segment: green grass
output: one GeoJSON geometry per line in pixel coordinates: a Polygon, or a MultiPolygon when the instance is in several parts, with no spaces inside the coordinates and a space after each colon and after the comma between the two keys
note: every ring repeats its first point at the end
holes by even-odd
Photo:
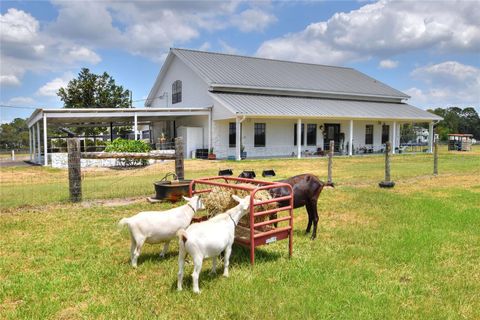
{"type": "MultiPolygon", "coordinates": [[[[136,271],[129,266],[129,236],[127,232],[117,230],[116,223],[122,217],[131,215],[141,210],[168,208],[167,204],[150,205],[144,202],[119,207],[73,205],[66,203],[57,204],[58,197],[39,190],[50,187],[51,192],[57,188],[54,184],[64,173],[58,170],[39,168],[44,182],[30,190],[43,194],[42,203],[23,203],[5,197],[2,189],[2,203],[9,202],[0,218],[0,319],[27,319],[48,318],[65,319],[88,318],[113,319],[177,318],[224,319],[286,319],[309,318],[344,319],[479,319],[480,315],[480,167],[478,153],[442,153],[439,177],[430,177],[431,159],[426,155],[403,155],[395,157],[393,163],[393,176],[398,185],[392,190],[381,190],[376,185],[382,178],[381,157],[335,159],[335,179],[339,187],[324,190],[319,202],[320,221],[318,238],[312,242],[304,232],[307,220],[304,208],[295,211],[294,256],[290,259],[287,253],[287,241],[282,241],[256,249],[256,267],[250,267],[247,249],[235,245],[231,259],[230,278],[208,274],[212,262],[206,259],[200,278],[201,295],[191,293],[192,263],[187,265],[183,292],[176,292],[177,254],[178,246],[173,244],[166,258],[159,259],[160,245],[145,245],[136,271]]],[[[212,174],[221,167],[262,169],[273,165],[281,177],[302,172],[325,173],[325,160],[268,160],[241,162],[209,162],[187,161],[187,177],[212,174]]],[[[151,193],[151,180],[164,172],[157,167],[153,172],[137,172],[125,179],[144,192],[151,193]]],[[[116,179],[110,171],[95,172],[96,182],[103,188],[116,179]]],[[[31,169],[22,168],[0,174],[19,178],[31,169]]],[[[17,194],[25,185],[9,181],[17,194]]],[[[107,198],[112,195],[107,190],[100,195],[107,198]]],[[[121,191],[131,197],[128,187],[121,191]]],[[[170,164],[161,168],[168,171],[170,164]]]]}

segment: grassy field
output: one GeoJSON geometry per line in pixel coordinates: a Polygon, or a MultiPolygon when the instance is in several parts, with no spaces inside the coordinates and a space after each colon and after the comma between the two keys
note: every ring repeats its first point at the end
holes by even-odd
{"type": "MultiPolygon", "coordinates": [[[[286,240],[257,249],[257,264],[250,268],[247,249],[234,246],[229,279],[221,277],[221,269],[214,277],[208,274],[211,262],[206,260],[200,279],[201,295],[191,293],[192,263],[187,265],[183,292],[176,292],[177,244],[172,245],[169,254],[162,260],[158,255],[162,246],[145,245],[136,271],[129,266],[129,237],[126,231],[118,231],[116,225],[119,219],[142,210],[168,208],[167,204],[149,204],[142,200],[122,206],[102,205],[92,200],[120,197],[145,197],[153,192],[152,182],[173,169],[172,163],[162,163],[140,170],[90,170],[85,172],[84,192],[87,204],[66,204],[67,186],[65,171],[39,167],[1,168],[0,263],[0,319],[11,319],[144,318],[273,319],[319,318],[336,319],[380,318],[397,319],[479,319],[480,312],[480,149],[468,153],[441,152],[439,177],[431,176],[432,164],[431,155],[397,155],[392,160],[392,177],[398,185],[392,190],[378,189],[377,184],[382,178],[382,158],[377,156],[335,159],[334,176],[337,188],[324,190],[319,202],[320,221],[318,238],[312,242],[304,232],[307,222],[305,209],[295,210],[294,257],[288,258],[286,240]]],[[[186,161],[187,178],[212,175],[220,168],[230,167],[236,170],[274,168],[280,178],[308,171],[325,178],[326,159],[282,159],[233,162],[186,161]]]]}

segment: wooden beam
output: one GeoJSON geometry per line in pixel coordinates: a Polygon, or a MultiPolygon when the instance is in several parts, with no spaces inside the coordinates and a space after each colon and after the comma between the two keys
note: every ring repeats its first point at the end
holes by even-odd
{"type": "Polygon", "coordinates": [[[137,153],[121,152],[123,153],[117,152],[83,152],[81,155],[82,158],[87,159],[113,159],[111,158],[118,159],[126,158],[133,159],[154,159],[167,160],[171,159],[172,160],[176,159],[174,152],[170,153],[137,153]]]}

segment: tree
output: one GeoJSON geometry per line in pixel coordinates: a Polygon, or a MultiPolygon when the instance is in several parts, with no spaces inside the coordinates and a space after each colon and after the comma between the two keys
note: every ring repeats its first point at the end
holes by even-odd
{"type": "MultiPolygon", "coordinates": [[[[89,68],[82,68],[77,78],[70,81],[66,88],[59,88],[57,94],[64,103],[64,108],[131,108],[130,90],[124,89],[123,86],[116,85],[115,80],[105,71],[101,76],[90,72],[89,68]]],[[[107,127],[80,127],[73,130],[78,134],[93,135],[95,136],[107,130],[107,127]]]]}
{"type": "Polygon", "coordinates": [[[468,133],[472,134],[478,140],[480,140],[480,119],[478,114],[473,107],[468,107],[463,109],[456,107],[452,107],[448,108],[436,108],[433,110],[427,110],[444,118],[444,119],[437,124],[436,129],[439,135],[441,140],[448,140],[448,133],[468,133]]]}
{"type": "Polygon", "coordinates": [[[101,76],[90,72],[89,68],[82,68],[77,79],[74,79],[69,82],[66,88],[60,88],[57,94],[64,103],[64,108],[127,108],[131,107],[130,96],[130,90],[124,90],[123,86],[117,86],[113,78],[105,72],[101,76]]]}
{"type": "Polygon", "coordinates": [[[25,119],[16,118],[10,123],[5,123],[0,126],[0,147],[7,149],[18,149],[25,148],[29,146],[29,137],[27,124],[25,119]]]}

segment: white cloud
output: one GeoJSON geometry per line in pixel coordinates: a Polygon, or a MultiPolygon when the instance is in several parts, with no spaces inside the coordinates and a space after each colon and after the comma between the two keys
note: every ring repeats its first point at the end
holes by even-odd
{"type": "Polygon", "coordinates": [[[224,41],[222,40],[217,41],[219,42],[221,49],[221,50],[223,53],[232,54],[237,54],[239,53],[237,49],[231,46],[224,41]]]}
{"type": "Polygon", "coordinates": [[[381,60],[379,63],[379,67],[385,69],[392,69],[396,68],[399,64],[399,62],[394,60],[386,59],[385,60],[381,60]]]}
{"type": "Polygon", "coordinates": [[[85,47],[74,47],[69,50],[65,56],[68,61],[73,61],[71,62],[80,61],[87,62],[92,64],[96,64],[100,62],[101,58],[93,51],[85,47]]]}
{"type": "Polygon", "coordinates": [[[267,27],[277,21],[277,18],[273,14],[269,13],[257,8],[252,9],[248,9],[233,17],[232,18],[232,25],[238,27],[240,31],[245,32],[259,31],[263,31],[267,27]]]}
{"type": "Polygon", "coordinates": [[[33,17],[29,14],[21,10],[18,10],[14,8],[9,8],[6,13],[0,16],[0,24],[2,25],[0,33],[2,41],[15,42],[20,42],[22,43],[34,40],[37,36],[37,34],[39,27],[39,22],[33,17]]]}
{"type": "Polygon", "coordinates": [[[206,51],[210,49],[211,47],[210,43],[209,42],[205,42],[197,49],[201,51],[206,51]]]}
{"type": "Polygon", "coordinates": [[[72,73],[68,73],[60,77],[58,77],[48,82],[37,90],[36,94],[40,96],[52,97],[56,97],[57,95],[58,90],[62,87],[66,87],[67,86],[69,81],[74,77],[72,73]]]}
{"type": "Polygon", "coordinates": [[[8,100],[7,104],[9,105],[18,106],[24,106],[33,105],[35,102],[35,100],[30,97],[24,97],[20,96],[18,97],[14,97],[8,100]]]}
{"type": "Polygon", "coordinates": [[[455,105],[462,106],[475,105],[477,108],[480,104],[480,69],[473,66],[462,64],[456,61],[447,61],[442,63],[419,67],[412,71],[411,76],[423,82],[428,87],[424,89],[413,87],[404,91],[412,97],[412,103],[416,102],[430,107],[435,106],[446,106],[455,105]]]}
{"type": "Polygon", "coordinates": [[[1,46],[1,53],[0,58],[2,62],[2,67],[0,71],[0,82],[3,85],[21,85],[22,78],[26,71],[40,72],[51,71],[63,71],[65,67],[73,66],[80,62],[93,64],[98,63],[101,59],[94,51],[84,46],[75,45],[71,39],[59,37],[58,34],[52,34],[40,31],[40,22],[26,12],[11,8],[4,14],[0,16],[1,22],[0,34],[1,46]]]}
{"type": "Polygon", "coordinates": [[[365,59],[375,56],[383,58],[414,50],[432,49],[441,52],[457,52],[461,51],[476,52],[480,49],[480,12],[478,2],[472,1],[459,2],[447,1],[440,2],[422,1],[382,1],[365,5],[358,9],[345,13],[335,13],[330,19],[311,24],[299,32],[286,34],[282,37],[265,41],[257,51],[257,55],[266,57],[310,61],[322,63],[343,63],[350,60],[365,59]]]}
{"type": "Polygon", "coordinates": [[[0,77],[0,83],[1,85],[10,86],[17,86],[21,83],[18,77],[12,74],[5,74],[7,75],[1,74],[0,77]]]}

